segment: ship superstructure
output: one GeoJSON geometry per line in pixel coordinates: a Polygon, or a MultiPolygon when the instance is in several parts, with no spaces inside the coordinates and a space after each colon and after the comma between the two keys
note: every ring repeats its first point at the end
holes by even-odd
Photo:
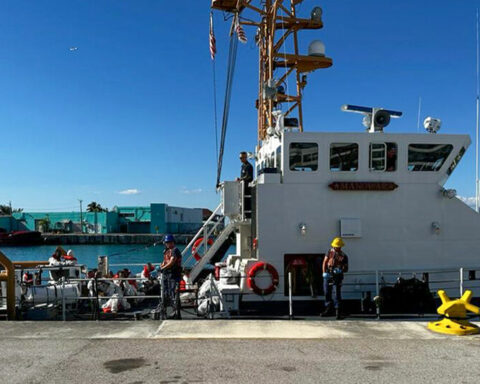
{"type": "MultiPolygon", "coordinates": [[[[351,298],[362,298],[367,293],[374,295],[379,283],[378,271],[411,270],[421,274],[461,267],[474,269],[480,252],[480,217],[474,210],[455,197],[455,191],[443,187],[471,143],[468,135],[449,135],[437,133],[440,121],[429,118],[426,122],[427,134],[391,134],[385,129],[392,117],[400,117],[402,113],[381,109],[345,105],[342,110],[363,113],[366,132],[343,133],[333,132],[305,132],[302,117],[302,91],[308,81],[306,75],[317,69],[330,67],[333,60],[326,58],[323,43],[314,40],[305,56],[299,52],[298,40],[301,29],[322,29],[322,10],[316,6],[308,18],[298,17],[296,7],[303,1],[232,1],[212,0],[212,8],[229,13],[242,25],[256,27],[256,42],[259,48],[258,141],[255,152],[256,178],[251,184],[251,209],[246,208],[245,188],[236,181],[222,182],[222,201],[214,214],[223,214],[228,223],[212,245],[191,271],[190,280],[198,281],[206,264],[217,264],[217,280],[209,279],[201,286],[200,294],[215,289],[221,298],[223,311],[235,313],[243,303],[286,302],[291,295],[294,300],[318,301],[323,299],[321,262],[333,236],[342,236],[347,244],[345,249],[350,258],[350,273],[345,277],[352,287],[345,295],[351,298]],[[236,253],[227,255],[225,263],[218,263],[235,237],[236,253]],[[295,78],[296,87],[288,92],[284,81],[289,75],[295,78]],[[283,47],[288,38],[293,40],[294,53],[287,53],[283,47]]],[[[207,224],[191,243],[202,237],[206,239],[216,231],[207,224]]],[[[322,127],[309,127],[316,131],[322,127]]]]}

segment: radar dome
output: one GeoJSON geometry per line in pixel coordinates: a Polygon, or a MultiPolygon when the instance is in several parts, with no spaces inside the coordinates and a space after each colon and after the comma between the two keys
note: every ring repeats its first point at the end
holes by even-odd
{"type": "Polygon", "coordinates": [[[314,56],[325,57],[325,46],[323,42],[319,40],[315,40],[310,43],[308,50],[308,55],[310,56],[314,56]]]}

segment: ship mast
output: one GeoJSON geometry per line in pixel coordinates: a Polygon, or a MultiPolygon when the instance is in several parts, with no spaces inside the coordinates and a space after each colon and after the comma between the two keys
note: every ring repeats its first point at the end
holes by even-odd
{"type": "Polygon", "coordinates": [[[276,125],[276,111],[281,110],[285,117],[296,117],[298,122],[298,129],[303,132],[302,93],[307,83],[306,74],[321,68],[329,68],[333,62],[321,52],[315,51],[307,55],[302,55],[299,50],[298,35],[299,31],[320,29],[324,26],[321,17],[321,9],[317,6],[312,12],[311,18],[301,18],[297,16],[297,6],[304,0],[212,0],[212,8],[231,13],[238,19],[240,25],[257,27],[256,42],[259,48],[259,80],[258,97],[256,104],[258,111],[258,138],[260,142],[267,137],[267,129],[276,125]],[[291,77],[295,78],[296,87],[292,89],[283,86],[291,77]],[[293,41],[293,52],[287,53],[286,41],[293,41]]]}

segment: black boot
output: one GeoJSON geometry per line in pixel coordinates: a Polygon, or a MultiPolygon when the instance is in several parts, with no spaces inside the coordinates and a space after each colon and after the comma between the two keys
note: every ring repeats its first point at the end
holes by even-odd
{"type": "Polygon", "coordinates": [[[327,306],[324,311],[320,314],[320,317],[328,317],[333,316],[333,308],[331,306],[327,306]]]}
{"type": "Polygon", "coordinates": [[[336,316],[336,320],[339,320],[344,319],[344,318],[341,313],[340,309],[337,308],[335,311],[336,316]]]}

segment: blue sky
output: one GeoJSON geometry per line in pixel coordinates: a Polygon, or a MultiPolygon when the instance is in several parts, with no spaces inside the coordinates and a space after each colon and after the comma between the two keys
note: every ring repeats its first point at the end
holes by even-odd
{"type": "MultiPolygon", "coordinates": [[[[219,201],[214,189],[216,173],[212,72],[208,46],[209,0],[190,0],[183,3],[151,0],[0,0],[0,161],[1,173],[0,204],[12,200],[14,206],[32,210],[72,210],[78,207],[78,197],[87,202],[94,200],[107,207],[165,202],[174,205],[215,207],[219,201]]],[[[325,29],[301,34],[301,48],[304,52],[312,39],[323,39],[334,67],[310,75],[304,102],[305,129],[311,131],[357,131],[363,129],[357,117],[340,112],[340,105],[345,103],[384,107],[404,111],[404,117],[391,123],[390,132],[417,132],[418,97],[422,96],[422,119],[428,115],[442,118],[442,133],[466,133],[475,138],[475,13],[480,1],[389,1],[327,0],[320,2],[305,0],[299,11],[307,18],[312,7],[319,4],[323,7],[325,29]]],[[[253,42],[254,30],[246,29],[249,42],[239,48],[223,175],[226,180],[236,177],[239,170],[237,154],[241,149],[252,150],[256,143],[257,52],[253,42]]],[[[474,148],[473,144],[447,184],[464,196],[474,196],[474,148]]],[[[228,23],[217,12],[215,19],[218,52],[217,67],[219,105],[223,98],[228,23]]]]}

